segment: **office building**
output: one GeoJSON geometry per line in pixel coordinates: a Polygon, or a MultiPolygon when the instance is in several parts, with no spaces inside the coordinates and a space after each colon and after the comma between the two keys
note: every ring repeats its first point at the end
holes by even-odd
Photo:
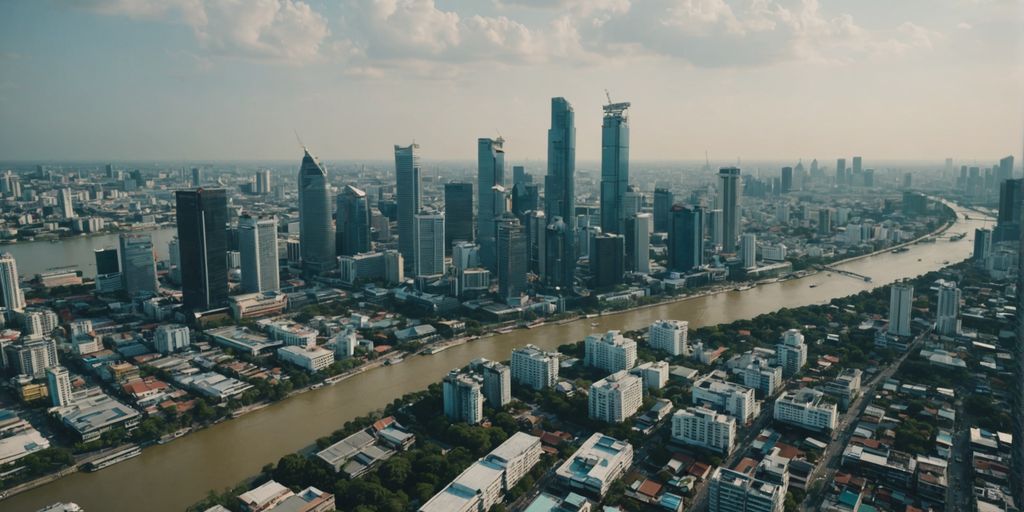
{"type": "Polygon", "coordinates": [[[653,207],[653,228],[654,232],[665,233],[669,231],[670,219],[670,211],[674,203],[674,195],[670,190],[663,188],[656,188],[654,192],[653,207]]]}
{"type": "Polygon", "coordinates": [[[783,334],[781,342],[776,345],[776,356],[783,372],[783,377],[788,378],[800,372],[807,362],[807,347],[804,341],[804,337],[798,329],[789,329],[783,334]]]}
{"type": "Polygon", "coordinates": [[[205,311],[225,306],[228,298],[227,245],[227,202],[225,189],[197,189],[176,191],[177,232],[180,250],[182,286],[182,302],[185,309],[196,311],[205,311]]]}
{"type": "Polygon", "coordinates": [[[719,372],[713,372],[694,382],[691,391],[692,402],[696,405],[704,405],[735,417],[741,424],[745,424],[753,420],[760,411],[759,405],[755,398],[755,391],[751,388],[723,380],[724,375],[719,372]]]}
{"type": "Polygon", "coordinates": [[[385,264],[385,280],[387,284],[392,285],[398,284],[404,281],[404,262],[403,257],[399,251],[395,250],[388,250],[384,252],[385,264]]]}
{"type": "Polygon", "coordinates": [[[623,476],[633,463],[634,450],[630,444],[605,435],[599,432],[591,435],[576,452],[556,469],[555,475],[560,484],[569,489],[602,498],[614,482],[623,476]]]}
{"type": "MultiPolygon", "coordinates": [[[[180,272],[181,268],[180,257],[180,243],[176,236],[170,241],[168,242],[169,268],[167,276],[170,282],[174,284],[180,285],[181,281],[181,277],[180,272]]],[[[295,263],[299,261],[298,256],[296,256],[295,263]]],[[[295,245],[297,250],[298,245],[297,240],[295,245]]],[[[288,261],[292,261],[290,257],[288,261]]]]}
{"type": "Polygon", "coordinates": [[[773,412],[773,418],[777,421],[790,424],[813,431],[831,431],[836,428],[838,415],[837,405],[830,401],[824,400],[824,393],[814,389],[805,388],[793,391],[788,391],[775,400],[773,412]]]}
{"type": "Polygon", "coordinates": [[[618,330],[611,330],[602,335],[595,334],[585,337],[585,350],[584,365],[612,372],[628,370],[634,367],[636,363],[636,353],[637,347],[634,340],[623,337],[618,330]]]}
{"type": "Polygon", "coordinates": [[[154,345],[157,351],[163,354],[169,354],[184,349],[190,345],[190,331],[188,327],[183,325],[169,324],[162,324],[155,329],[154,338],[154,345]]]}
{"type": "Polygon", "coordinates": [[[474,238],[473,184],[469,183],[446,183],[444,187],[445,231],[445,246],[446,254],[451,254],[452,248],[455,243],[460,241],[467,242],[472,242],[474,238]]]}
{"type": "Polygon", "coordinates": [[[546,278],[546,256],[547,224],[544,212],[539,210],[535,210],[527,213],[525,220],[525,226],[527,241],[527,253],[528,269],[539,277],[543,283],[546,278]]]}
{"type": "Polygon", "coordinates": [[[823,208],[818,211],[818,235],[826,236],[832,233],[832,210],[828,208],[823,208]]]}
{"type": "Polygon", "coordinates": [[[194,188],[199,188],[202,183],[202,173],[200,168],[195,167],[191,169],[192,173],[192,177],[191,186],[194,188]]]}
{"type": "Polygon", "coordinates": [[[999,206],[996,226],[994,230],[994,242],[1015,241],[1019,239],[1021,234],[1020,226],[1022,211],[1021,203],[1024,198],[1024,179],[1009,179],[1000,183],[999,188],[999,206]]]}
{"type": "Polygon", "coordinates": [[[483,378],[483,395],[489,406],[494,409],[499,410],[507,404],[511,402],[511,371],[509,367],[503,364],[495,362],[490,362],[484,366],[482,370],[483,378]]]}
{"type": "Polygon", "coordinates": [[[652,229],[653,219],[650,213],[638,213],[629,217],[626,222],[625,241],[626,270],[644,274],[650,273],[650,233],[652,229]]]}
{"type": "Polygon", "coordinates": [[[512,350],[510,366],[512,379],[518,384],[526,386],[534,390],[542,390],[552,386],[557,382],[559,373],[559,359],[557,353],[547,353],[533,345],[527,345],[512,350]]]}
{"type": "Polygon", "coordinates": [[[752,233],[744,233],[741,237],[740,252],[742,268],[749,269],[756,268],[756,262],[757,246],[756,235],[752,233]]]}
{"type": "MultiPolygon", "coordinates": [[[[1014,352],[1016,368],[1015,388],[1010,391],[1013,442],[1011,460],[1011,469],[1009,477],[1013,494],[1018,505],[1024,504],[1024,293],[1019,292],[1024,289],[1024,258],[1018,257],[1017,275],[1016,314],[1016,334],[1014,352]]],[[[1020,238],[1016,240],[1018,247],[1018,254],[1024,254],[1024,233],[1021,233],[1020,238]]]]}
{"type": "Polygon", "coordinates": [[[444,414],[452,422],[463,422],[476,425],[483,419],[483,396],[480,384],[467,375],[461,374],[456,370],[452,370],[443,380],[443,400],[444,414]]]}
{"type": "Polygon", "coordinates": [[[548,142],[547,173],[545,177],[545,186],[544,211],[549,223],[548,231],[546,276],[548,285],[553,288],[558,287],[566,293],[571,293],[576,260],[574,239],[575,225],[575,139],[574,112],[571,105],[564,98],[556,97],[551,101],[551,124],[548,133],[548,142]]]}
{"type": "Polygon", "coordinates": [[[398,226],[399,250],[403,258],[406,268],[415,269],[415,215],[420,212],[421,202],[421,171],[418,151],[420,146],[414,143],[407,146],[394,145],[396,177],[397,222],[398,226]]]}
{"type": "Polygon", "coordinates": [[[740,202],[741,194],[740,169],[735,167],[721,168],[718,175],[718,208],[722,210],[722,252],[727,253],[735,253],[737,241],[740,233],[740,202]]]}
{"type": "Polygon", "coordinates": [[[783,380],[783,372],[781,367],[776,366],[772,366],[764,359],[756,358],[744,367],[737,369],[743,380],[744,385],[751,388],[760,393],[761,397],[769,397],[774,396],[777,391],[782,388],[783,380]]]}
{"type": "Polygon", "coordinates": [[[270,171],[266,169],[263,169],[256,172],[255,177],[255,193],[261,195],[268,195],[271,191],[271,176],[270,171]]]}
{"type": "Polygon", "coordinates": [[[73,402],[72,389],[69,372],[64,366],[56,366],[46,369],[47,385],[52,406],[57,407],[62,407],[68,405],[73,402]]]}
{"type": "Polygon", "coordinates": [[[239,244],[239,255],[243,290],[250,293],[256,293],[280,290],[279,277],[279,266],[276,217],[253,217],[249,215],[244,215],[239,218],[238,228],[239,244]]]}
{"type": "Polygon", "coordinates": [[[914,297],[914,292],[913,285],[908,281],[903,281],[892,284],[890,288],[890,303],[888,332],[893,335],[900,336],[911,336],[911,315],[914,297]]]}
{"type": "Polygon", "coordinates": [[[497,225],[496,263],[499,288],[499,296],[507,300],[517,299],[526,292],[527,280],[527,243],[525,231],[517,218],[511,212],[505,212],[495,221],[497,225]]]}
{"type": "Polygon", "coordinates": [[[6,252],[0,255],[0,301],[0,306],[6,308],[11,311],[20,312],[24,310],[26,306],[24,294],[20,287],[19,276],[17,268],[17,262],[12,254],[6,252]]]}
{"type": "Polygon", "coordinates": [[[366,192],[348,184],[336,198],[336,233],[337,255],[354,255],[371,251],[370,234],[370,208],[366,192]]]}
{"type": "Polygon", "coordinates": [[[589,255],[592,284],[595,289],[608,289],[622,283],[625,270],[625,240],[622,234],[601,233],[594,237],[591,243],[593,248],[589,255]]]}
{"type": "Polygon", "coordinates": [[[676,320],[658,320],[650,326],[648,334],[648,344],[654,349],[664,351],[673,356],[677,356],[682,355],[686,356],[690,355],[691,351],[688,341],[688,322],[676,320]]]}
{"type": "Polygon", "coordinates": [[[42,338],[24,339],[19,342],[3,347],[8,367],[14,369],[17,374],[23,374],[35,379],[39,379],[45,377],[47,369],[55,367],[59,365],[56,342],[51,338],[42,338]]]}
{"type": "Polygon", "coordinates": [[[780,485],[758,480],[744,473],[718,467],[712,475],[708,487],[708,512],[783,512],[786,488],[780,485]]]}
{"type": "Polygon", "coordinates": [[[782,167],[781,176],[781,191],[783,194],[791,192],[793,189],[793,168],[788,166],[786,167],[782,167]]]}
{"type": "Polygon", "coordinates": [[[299,220],[300,247],[303,273],[307,276],[317,275],[333,269],[335,265],[336,248],[332,226],[332,205],[330,199],[330,188],[325,167],[304,147],[304,154],[299,171],[298,182],[299,220]]]}
{"type": "Polygon", "coordinates": [[[841,410],[846,410],[851,406],[852,402],[860,393],[861,385],[862,371],[855,368],[847,368],[842,370],[838,376],[823,387],[822,391],[838,399],[841,410]]]}
{"type": "Polygon", "coordinates": [[[984,263],[987,257],[991,254],[992,242],[993,241],[992,230],[985,228],[978,228],[975,230],[974,243],[974,247],[972,255],[972,259],[977,262],[984,263]]]}
{"type": "Polygon", "coordinates": [[[643,399],[643,382],[641,378],[624,371],[618,371],[590,385],[588,399],[588,414],[591,419],[612,423],[620,423],[633,416],[641,407],[643,399]]]}
{"type": "MultiPolygon", "coordinates": [[[[142,294],[155,295],[158,287],[154,254],[151,235],[138,233],[121,233],[119,237],[123,287],[132,296],[142,294]]],[[[226,268],[225,270],[225,285],[226,283],[226,268]]]]}
{"type": "Polygon", "coordinates": [[[58,208],[63,219],[72,219],[75,217],[72,200],[71,190],[68,188],[60,188],[57,194],[58,204],[58,208]]]}
{"type": "Polygon", "coordinates": [[[604,233],[624,234],[627,215],[624,204],[629,178],[629,125],[626,111],[630,106],[629,102],[617,103],[608,103],[603,109],[600,202],[601,228],[604,233]]]}
{"type": "Polygon", "coordinates": [[[518,431],[484,457],[472,464],[444,488],[424,503],[417,511],[422,512],[485,512],[493,509],[504,500],[504,496],[525,476],[529,473],[540,460],[543,453],[540,438],[518,431]]]}
{"type": "Polygon", "coordinates": [[[54,409],[52,413],[69,429],[76,434],[79,440],[86,443],[100,438],[104,432],[119,428],[129,432],[138,426],[142,416],[138,411],[104,394],[101,394],[75,400],[65,406],[54,409]]]}
{"type": "Polygon", "coordinates": [[[735,446],[736,434],[736,421],[733,417],[718,413],[703,407],[690,407],[677,411],[672,418],[672,437],[674,441],[684,444],[703,448],[729,455],[735,446]]]}
{"type": "Polygon", "coordinates": [[[303,346],[287,345],[277,349],[277,356],[279,360],[295,365],[311,373],[313,373],[324,370],[331,366],[335,360],[333,351],[317,346],[303,346]]]}
{"type": "Polygon", "coordinates": [[[668,247],[668,271],[686,273],[699,268],[704,265],[704,209],[696,206],[675,205],[671,208],[668,247]]]}
{"type": "Polygon", "coordinates": [[[117,249],[113,248],[97,249],[94,253],[96,268],[95,288],[98,293],[112,293],[123,289],[123,279],[120,270],[120,264],[117,249]]]}
{"type": "Polygon", "coordinates": [[[657,390],[661,389],[667,385],[669,376],[669,364],[665,361],[659,361],[655,362],[646,362],[638,365],[631,369],[630,373],[641,378],[644,388],[650,390],[657,390]]]}
{"type": "Polygon", "coordinates": [[[414,215],[414,272],[416,277],[444,275],[445,271],[444,232],[445,213],[424,211],[414,215]]]}
{"type": "Polygon", "coordinates": [[[961,295],[961,290],[952,282],[944,282],[939,287],[935,329],[938,334],[948,336],[954,336],[960,333],[960,321],[959,314],[961,295]]]}
{"type": "Polygon", "coordinates": [[[845,175],[846,171],[846,162],[845,158],[837,158],[836,173],[836,186],[843,189],[846,185],[846,179],[845,175]]]}
{"type": "Polygon", "coordinates": [[[496,139],[482,138],[478,139],[478,165],[477,182],[478,210],[477,241],[480,247],[480,255],[482,266],[495,273],[497,260],[496,255],[496,222],[498,218],[505,210],[504,206],[497,203],[493,189],[497,186],[504,187],[505,157],[503,146],[504,140],[500,137],[496,139]]]}

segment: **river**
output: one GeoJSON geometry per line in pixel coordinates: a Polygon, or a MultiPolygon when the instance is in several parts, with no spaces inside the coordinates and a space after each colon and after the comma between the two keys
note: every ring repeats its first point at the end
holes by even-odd
{"type": "Polygon", "coordinates": [[[94,473],[77,473],[0,502],[0,509],[13,512],[32,511],[55,501],[75,501],[88,512],[179,511],[202,498],[208,490],[227,488],[258,472],[263,465],[302,448],[342,426],[345,422],[440,380],[451,368],[461,367],[479,356],[495,360],[508,360],[512,348],[530,343],[549,349],[610,329],[629,330],[645,327],[659,318],[689,320],[691,328],[752,317],[780,309],[824,302],[934,270],[970,257],[974,229],[986,225],[977,213],[958,209],[958,221],[947,233],[968,232],[968,236],[956,242],[941,239],[934,243],[913,245],[908,252],[897,254],[887,252],[845,263],[838,267],[874,278],[871,283],[827,271],[802,279],[762,285],[746,291],[731,291],[590,319],[491,336],[432,355],[410,357],[400,364],[371,370],[331,386],[304,393],[236,419],[191,434],[167,444],[145,449],[141,456],[94,473]]]}
{"type": "MultiPolygon", "coordinates": [[[[69,267],[82,271],[84,278],[95,278],[96,270],[94,251],[98,249],[119,247],[119,234],[101,234],[100,235],[71,237],[53,241],[34,241],[0,245],[0,253],[9,252],[16,258],[19,275],[28,278],[51,269],[69,267]]],[[[156,255],[159,260],[168,260],[168,244],[177,234],[175,227],[160,227],[149,230],[141,230],[134,232],[151,234],[156,255]]]]}

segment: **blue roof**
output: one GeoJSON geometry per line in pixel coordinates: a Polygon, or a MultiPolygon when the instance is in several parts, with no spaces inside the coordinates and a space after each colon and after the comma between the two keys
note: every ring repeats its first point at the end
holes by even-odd
{"type": "Polygon", "coordinates": [[[850,490],[844,490],[839,497],[839,502],[845,505],[852,507],[856,506],[857,502],[859,499],[859,494],[851,492],[850,490]]]}

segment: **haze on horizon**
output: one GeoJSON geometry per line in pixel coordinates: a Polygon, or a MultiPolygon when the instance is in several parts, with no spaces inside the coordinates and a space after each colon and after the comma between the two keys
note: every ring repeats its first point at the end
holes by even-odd
{"type": "Polygon", "coordinates": [[[544,160],[551,96],[565,96],[576,109],[578,159],[599,159],[601,111],[606,88],[614,101],[631,101],[631,158],[637,161],[703,159],[705,149],[716,158],[831,158],[859,153],[869,159],[992,159],[1020,152],[1024,126],[1024,2],[1009,0],[929,0],[834,2],[807,0],[345,0],[337,2],[285,0],[54,0],[43,2],[16,0],[0,4],[0,160],[298,160],[294,131],[324,159],[390,159],[392,145],[417,140],[426,159],[472,159],[478,137],[504,136],[510,161],[544,160]]]}

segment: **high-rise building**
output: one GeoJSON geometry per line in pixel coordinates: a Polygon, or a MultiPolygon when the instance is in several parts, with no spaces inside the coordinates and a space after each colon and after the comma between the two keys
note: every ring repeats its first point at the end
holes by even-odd
{"type": "Polygon", "coordinates": [[[785,194],[791,192],[793,189],[793,167],[785,166],[787,167],[782,167],[781,176],[781,192],[785,194]]]}
{"type": "Polygon", "coordinates": [[[914,292],[913,285],[908,281],[902,281],[891,285],[888,333],[893,335],[902,336],[911,336],[911,314],[914,297],[914,292]]]}
{"type": "Polygon", "coordinates": [[[474,238],[473,230],[474,222],[473,199],[473,183],[454,182],[445,184],[444,189],[445,227],[445,248],[446,254],[451,254],[453,244],[458,241],[472,242],[474,238]]]}
{"type": "Polygon", "coordinates": [[[548,143],[547,174],[545,178],[545,214],[549,224],[547,246],[547,283],[552,287],[559,287],[566,292],[571,292],[576,261],[574,240],[575,224],[575,133],[573,108],[565,98],[557,97],[551,101],[551,126],[548,132],[548,143]]]}
{"type": "Polygon", "coordinates": [[[270,291],[276,291],[280,290],[277,233],[277,222],[276,217],[253,217],[249,215],[244,215],[239,218],[239,248],[242,283],[243,290],[250,293],[270,291]]]}
{"type": "Polygon", "coordinates": [[[804,341],[804,337],[798,329],[789,329],[783,335],[781,342],[776,345],[776,355],[779,364],[782,368],[784,377],[788,378],[800,372],[805,365],[808,357],[807,347],[804,341]]]}
{"type": "Polygon", "coordinates": [[[441,275],[445,273],[444,232],[445,213],[423,211],[414,216],[414,272],[416,277],[441,275]]]}
{"type": "Polygon", "coordinates": [[[415,269],[415,238],[414,217],[420,210],[421,192],[420,165],[418,152],[419,144],[414,143],[407,146],[394,145],[396,177],[397,222],[398,226],[398,246],[406,268],[415,269]]]}
{"type": "Polygon", "coordinates": [[[740,472],[718,467],[712,475],[708,487],[708,512],[783,512],[786,490],[784,486],[758,480],[751,476],[740,472]]]}
{"type": "Polygon", "coordinates": [[[176,191],[177,232],[180,248],[182,287],[182,303],[186,310],[205,311],[225,306],[228,295],[227,240],[227,202],[225,189],[201,189],[176,191]]]}
{"type": "Polygon", "coordinates": [[[631,216],[627,221],[625,232],[625,240],[626,270],[645,274],[650,273],[650,233],[652,229],[653,219],[650,213],[638,213],[631,216]]]}
{"type": "Polygon", "coordinates": [[[858,156],[854,156],[852,159],[852,172],[854,176],[858,176],[862,173],[863,169],[862,164],[862,157],[858,156]]]}
{"type": "Polygon", "coordinates": [[[960,321],[959,314],[961,295],[960,289],[952,282],[946,282],[939,286],[936,316],[936,330],[939,335],[953,336],[959,334],[960,330],[960,321]]]}
{"type": "Polygon", "coordinates": [[[388,250],[384,252],[385,260],[385,281],[391,285],[395,285],[404,281],[404,263],[403,258],[400,252],[396,250],[388,250]]]}
{"type": "Polygon", "coordinates": [[[592,384],[589,391],[588,400],[588,414],[591,419],[611,423],[621,423],[635,414],[642,405],[643,397],[643,383],[642,379],[623,370],[619,370],[592,384]]]}
{"type": "Polygon", "coordinates": [[[837,158],[836,173],[836,185],[839,189],[845,187],[846,181],[845,175],[846,169],[846,162],[845,158],[837,158]]]}
{"type": "Polygon", "coordinates": [[[477,178],[478,212],[477,216],[478,222],[477,228],[478,236],[477,241],[480,246],[480,254],[482,266],[493,272],[496,272],[496,220],[504,210],[497,202],[493,190],[495,186],[504,186],[505,154],[503,148],[504,139],[500,137],[496,139],[482,138],[478,139],[478,171],[477,178]]]}
{"type": "Polygon", "coordinates": [[[54,339],[47,337],[35,337],[31,339],[25,339],[15,344],[4,347],[8,367],[13,369],[16,373],[27,375],[34,379],[40,379],[45,377],[47,369],[59,366],[56,343],[54,339]]]}
{"type": "Polygon", "coordinates": [[[691,351],[688,342],[688,322],[676,320],[659,320],[650,325],[648,336],[648,343],[652,348],[668,352],[671,356],[690,355],[691,351]]]}
{"type": "Polygon", "coordinates": [[[461,374],[456,370],[452,370],[443,380],[443,398],[444,414],[452,422],[464,422],[470,424],[477,424],[483,419],[483,403],[484,399],[480,384],[467,375],[461,374]]]}
{"type": "Polygon", "coordinates": [[[1014,156],[1010,155],[999,160],[998,174],[996,177],[997,181],[1000,182],[1013,178],[1013,172],[1014,156]]]}
{"type": "Polygon", "coordinates": [[[123,289],[123,283],[120,268],[119,256],[116,248],[107,248],[103,249],[96,249],[94,253],[96,268],[95,286],[98,293],[110,293],[123,289]]]}
{"type": "Polygon", "coordinates": [[[721,168],[718,175],[718,207],[722,210],[723,230],[722,251],[726,253],[735,253],[737,242],[740,232],[740,199],[741,195],[740,180],[740,169],[735,167],[721,168]]]}
{"type": "Polygon", "coordinates": [[[637,346],[634,340],[623,337],[618,330],[611,330],[602,335],[596,334],[590,335],[585,338],[585,350],[584,365],[612,372],[632,369],[636,363],[637,346]]]}
{"type": "Polygon", "coordinates": [[[64,366],[56,366],[46,369],[47,385],[52,407],[59,407],[67,406],[73,402],[72,389],[69,372],[64,366]]]}
{"type": "Polygon", "coordinates": [[[14,257],[11,253],[4,253],[0,255],[0,306],[4,307],[12,311],[20,312],[24,310],[26,306],[24,294],[20,288],[19,278],[16,261],[14,257]]]}
{"type": "Polygon", "coordinates": [[[703,407],[690,407],[685,409],[678,410],[672,417],[672,437],[675,441],[688,445],[696,446],[720,452],[726,455],[730,454],[735,446],[736,432],[736,422],[734,418],[703,407]]]}
{"type": "Polygon", "coordinates": [[[978,228],[975,230],[974,247],[972,255],[972,259],[978,262],[984,262],[985,260],[991,252],[992,242],[992,231],[987,228],[978,228]]]}
{"type": "Polygon", "coordinates": [[[130,295],[147,294],[157,294],[157,279],[153,247],[151,235],[138,233],[122,233],[119,237],[123,287],[130,295]]]}
{"type": "Polygon", "coordinates": [[[508,366],[495,362],[490,362],[484,366],[482,370],[483,378],[483,394],[489,406],[494,409],[500,409],[505,405],[511,402],[511,372],[508,366]]]}
{"type": "Polygon", "coordinates": [[[756,267],[756,258],[757,246],[756,235],[752,233],[744,233],[741,237],[740,251],[741,259],[741,263],[743,267],[748,269],[756,267]]]}
{"type": "Polygon", "coordinates": [[[828,236],[832,230],[832,210],[829,208],[823,208],[818,210],[818,234],[828,236]]]}
{"type": "Polygon", "coordinates": [[[589,259],[593,287],[597,289],[610,288],[622,283],[625,270],[625,240],[622,234],[600,233],[591,240],[593,248],[590,252],[589,259]]]}
{"type": "Polygon", "coordinates": [[[197,167],[193,167],[191,171],[192,171],[192,184],[191,184],[193,188],[199,188],[202,183],[202,176],[201,169],[197,167]]]}
{"type": "Polygon", "coordinates": [[[75,217],[73,206],[71,191],[69,188],[60,188],[57,195],[58,203],[58,208],[63,219],[71,219],[75,217]]]}
{"type": "Polygon", "coordinates": [[[533,345],[527,345],[512,350],[510,363],[513,380],[517,383],[535,390],[541,390],[552,386],[557,382],[559,374],[559,358],[557,353],[547,353],[533,345]]]}
{"type": "Polygon", "coordinates": [[[624,202],[629,180],[629,125],[626,111],[631,105],[627,102],[609,104],[603,106],[601,179],[600,188],[601,228],[604,233],[624,234],[626,217],[624,202]]]}
{"type": "Polygon", "coordinates": [[[366,192],[348,184],[336,198],[336,234],[337,254],[350,256],[361,253],[369,252],[371,248],[370,239],[370,209],[366,192]]]}
{"type": "Polygon", "coordinates": [[[1019,239],[1021,231],[1020,227],[1022,211],[1021,205],[1024,198],[1024,179],[1010,179],[1000,183],[999,207],[996,226],[993,235],[993,242],[1014,241],[1019,239]]]}
{"type": "MultiPolygon", "coordinates": [[[[1024,292],[1024,256],[1018,260],[1017,274],[1016,329],[1016,341],[1014,351],[1014,356],[1016,360],[1016,369],[1015,388],[1011,392],[1011,397],[1013,425],[1013,442],[1011,458],[1011,470],[1009,478],[1013,494],[1018,505],[1024,502],[1024,292]]],[[[1018,240],[1018,254],[1024,254],[1024,230],[1018,240]]]]}
{"type": "Polygon", "coordinates": [[[271,175],[269,169],[263,169],[256,172],[255,177],[255,192],[260,195],[268,195],[271,191],[271,175]]]}
{"type": "Polygon", "coordinates": [[[669,231],[670,219],[670,211],[674,203],[674,195],[670,190],[662,188],[656,188],[654,192],[653,208],[654,226],[653,228],[654,232],[665,233],[669,231]]]}
{"type": "Polygon", "coordinates": [[[668,270],[678,272],[689,272],[700,267],[704,264],[704,208],[696,206],[690,206],[676,205],[671,208],[668,247],[668,270]]]}
{"type": "Polygon", "coordinates": [[[183,325],[169,324],[163,324],[156,328],[154,335],[154,344],[157,351],[163,354],[173,353],[190,345],[190,331],[188,327],[183,325]]]}
{"type": "Polygon", "coordinates": [[[298,179],[299,226],[301,256],[303,273],[308,276],[317,275],[334,268],[336,260],[336,250],[332,225],[332,207],[330,199],[330,188],[325,167],[304,147],[304,154],[300,167],[298,179]]]}
{"type": "Polygon", "coordinates": [[[525,219],[525,226],[527,241],[527,258],[529,271],[534,272],[543,282],[546,274],[546,256],[547,224],[544,212],[540,210],[529,211],[525,219]]]}
{"type": "Polygon", "coordinates": [[[539,188],[537,184],[531,183],[517,183],[513,188],[511,193],[512,199],[512,206],[511,210],[522,222],[526,215],[531,211],[539,211],[540,199],[539,188]]]}
{"type": "Polygon", "coordinates": [[[517,218],[511,212],[505,212],[500,218],[496,219],[497,229],[497,259],[496,263],[499,288],[499,295],[507,300],[519,298],[526,291],[527,279],[527,244],[525,231],[517,218]]]}
{"type": "Polygon", "coordinates": [[[513,186],[522,184],[524,185],[532,182],[532,176],[526,173],[524,166],[513,166],[513,186]]]}

